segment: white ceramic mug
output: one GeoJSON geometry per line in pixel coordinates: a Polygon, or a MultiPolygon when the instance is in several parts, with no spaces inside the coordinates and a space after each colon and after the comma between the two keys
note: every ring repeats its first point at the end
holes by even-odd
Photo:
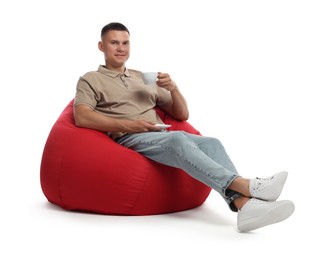
{"type": "Polygon", "coordinates": [[[158,76],[158,72],[143,72],[142,75],[143,80],[146,85],[148,85],[155,84],[158,76]]]}

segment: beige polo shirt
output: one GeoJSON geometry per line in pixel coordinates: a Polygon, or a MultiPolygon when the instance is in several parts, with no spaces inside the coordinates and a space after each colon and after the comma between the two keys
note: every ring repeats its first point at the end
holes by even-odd
{"type": "MultiPolygon", "coordinates": [[[[87,105],[95,111],[103,114],[107,116],[122,119],[143,119],[158,123],[163,123],[155,111],[155,106],[164,104],[171,101],[171,94],[166,90],[157,86],[156,84],[150,85],[145,85],[142,79],[141,72],[136,70],[126,69],[123,74],[106,69],[104,66],[100,65],[97,71],[88,72],[80,78],[77,84],[76,93],[74,101],[74,106],[81,104],[87,105]]],[[[109,132],[108,135],[113,138],[119,137],[127,133],[119,132],[109,132]]]]}

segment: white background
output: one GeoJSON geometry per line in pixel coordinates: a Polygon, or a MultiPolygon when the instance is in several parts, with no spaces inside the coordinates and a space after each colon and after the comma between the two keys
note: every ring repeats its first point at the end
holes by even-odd
{"type": "Polygon", "coordinates": [[[315,258],[319,255],[316,242],[319,232],[318,200],[320,129],[319,125],[320,47],[320,1],[271,0],[267,1],[208,1],[175,1],[171,0],[155,1],[126,0],[118,1],[59,1],[13,0],[0,3],[1,128],[0,199],[1,216],[0,229],[1,246],[0,259],[180,259],[187,258],[268,259],[315,258]],[[127,66],[139,70],[168,72],[178,84],[188,101],[191,113],[189,122],[203,134],[217,137],[222,141],[241,174],[248,177],[267,176],[281,170],[288,170],[289,176],[280,199],[292,199],[296,205],[296,212],[287,221],[242,235],[236,231],[236,214],[229,210],[217,193],[213,191],[203,206],[193,210],[167,215],[140,217],[124,217],[66,212],[48,203],[41,190],[39,176],[42,151],[51,127],[64,108],[74,96],[76,83],[79,77],[88,71],[95,70],[103,63],[103,55],[97,48],[101,27],[114,20],[124,23],[131,32],[132,51],[127,66]]]}

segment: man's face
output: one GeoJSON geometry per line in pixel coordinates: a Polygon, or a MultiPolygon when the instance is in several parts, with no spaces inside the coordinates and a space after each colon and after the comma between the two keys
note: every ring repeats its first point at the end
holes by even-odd
{"type": "Polygon", "coordinates": [[[107,32],[99,43],[99,48],[104,54],[106,62],[107,67],[114,68],[120,68],[125,66],[125,63],[128,59],[130,55],[130,36],[128,32],[124,31],[119,31],[113,30],[108,32],[107,32]]]}

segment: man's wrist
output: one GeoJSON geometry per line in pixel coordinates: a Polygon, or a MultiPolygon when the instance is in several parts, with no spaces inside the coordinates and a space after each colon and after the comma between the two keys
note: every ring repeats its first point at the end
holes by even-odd
{"type": "Polygon", "coordinates": [[[172,88],[168,91],[172,92],[178,89],[177,85],[176,84],[173,80],[172,82],[171,87],[172,88]]]}

